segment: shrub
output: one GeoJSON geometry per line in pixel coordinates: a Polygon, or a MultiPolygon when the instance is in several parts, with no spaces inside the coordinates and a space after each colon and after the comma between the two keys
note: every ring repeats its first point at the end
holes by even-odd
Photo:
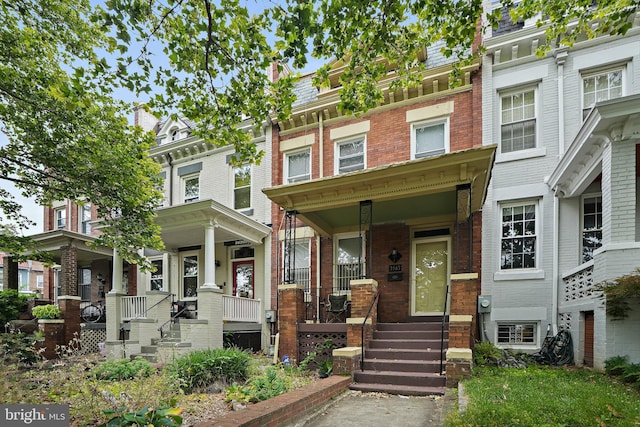
{"type": "Polygon", "coordinates": [[[91,372],[91,376],[97,379],[112,381],[119,381],[136,378],[145,378],[150,376],[155,371],[150,362],[142,358],[138,357],[133,360],[126,359],[110,360],[98,364],[91,372]]]}
{"type": "Polygon", "coordinates": [[[235,348],[227,349],[211,349],[195,351],[177,359],[168,365],[167,369],[172,377],[177,380],[181,389],[186,392],[189,393],[197,389],[205,388],[217,381],[230,382],[238,380],[244,380],[248,377],[248,372],[251,356],[248,352],[235,348]]]}
{"type": "Polygon", "coordinates": [[[484,342],[476,343],[473,350],[473,356],[474,364],[482,366],[487,365],[491,365],[495,366],[502,355],[502,350],[493,345],[491,342],[484,342]]]}
{"type": "Polygon", "coordinates": [[[21,294],[17,291],[13,289],[9,289],[0,291],[0,326],[4,326],[8,322],[12,320],[18,319],[20,313],[25,311],[27,307],[28,295],[21,294]]]}
{"type": "Polygon", "coordinates": [[[239,385],[235,382],[227,390],[225,394],[225,401],[229,402],[234,401],[247,403],[248,402],[259,402],[282,394],[288,391],[289,387],[286,379],[279,375],[277,370],[270,366],[263,375],[254,378],[245,385],[239,385]]]}
{"type": "Polygon", "coordinates": [[[605,370],[607,374],[616,376],[621,375],[629,364],[628,356],[615,356],[606,360],[605,361],[605,370]]]}
{"type": "Polygon", "coordinates": [[[105,410],[105,414],[114,416],[108,421],[99,427],[120,426],[137,426],[141,425],[148,426],[153,426],[157,425],[166,426],[182,426],[182,419],[179,415],[183,409],[166,407],[154,408],[149,408],[148,406],[136,411],[127,412],[123,407],[118,410],[105,410]]]}
{"type": "Polygon", "coordinates": [[[26,335],[22,333],[7,333],[3,334],[0,334],[0,362],[4,365],[16,363],[30,365],[40,360],[40,351],[35,346],[35,337],[26,335]]]}
{"type": "Polygon", "coordinates": [[[58,306],[53,304],[47,304],[45,305],[37,306],[32,309],[33,316],[39,319],[55,319],[60,318],[61,312],[58,306]]]}

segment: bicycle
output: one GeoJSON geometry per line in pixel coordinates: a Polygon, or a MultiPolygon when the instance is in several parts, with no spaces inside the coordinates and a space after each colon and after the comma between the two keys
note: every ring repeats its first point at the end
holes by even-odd
{"type": "Polygon", "coordinates": [[[105,313],[104,308],[101,302],[98,302],[97,305],[93,304],[93,303],[82,308],[81,313],[81,319],[86,323],[96,323],[103,319],[104,319],[105,313]]]}

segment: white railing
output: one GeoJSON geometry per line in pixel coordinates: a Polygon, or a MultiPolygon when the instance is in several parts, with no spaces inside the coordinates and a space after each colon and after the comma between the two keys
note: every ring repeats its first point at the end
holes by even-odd
{"type": "Polygon", "coordinates": [[[354,263],[348,263],[334,264],[333,293],[342,293],[350,290],[350,280],[360,279],[363,277],[362,273],[364,270],[365,264],[356,262],[354,263]]]}
{"type": "Polygon", "coordinates": [[[121,306],[122,320],[129,320],[137,318],[142,318],[146,315],[147,307],[147,301],[146,296],[126,296],[121,298],[121,306]]]}
{"type": "Polygon", "coordinates": [[[593,274],[593,260],[592,260],[579,266],[575,269],[566,273],[563,277],[563,290],[562,301],[566,303],[570,303],[581,299],[591,297],[594,291],[593,274]]]}
{"type": "Polygon", "coordinates": [[[261,302],[260,300],[238,297],[223,295],[223,321],[236,321],[261,323],[261,302]]]}

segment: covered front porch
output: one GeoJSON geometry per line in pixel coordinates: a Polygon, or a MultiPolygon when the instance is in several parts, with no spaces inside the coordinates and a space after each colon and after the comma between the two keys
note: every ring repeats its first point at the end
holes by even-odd
{"type": "Polygon", "coordinates": [[[606,303],[595,286],[633,272],[640,266],[640,216],[638,179],[640,175],[640,96],[635,95],[597,104],[585,119],[581,129],[549,179],[549,185],[553,189],[558,206],[559,248],[560,257],[558,261],[560,277],[558,287],[558,326],[571,331],[574,338],[574,350],[576,363],[603,369],[605,359],[626,354],[634,364],[640,362],[640,345],[637,339],[637,331],[640,324],[640,301],[631,300],[632,312],[624,319],[614,319],[606,313],[606,303]]]}

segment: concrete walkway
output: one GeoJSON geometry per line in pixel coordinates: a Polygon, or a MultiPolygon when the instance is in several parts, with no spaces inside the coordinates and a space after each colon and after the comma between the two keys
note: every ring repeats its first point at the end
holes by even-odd
{"type": "Polygon", "coordinates": [[[448,407],[447,398],[440,396],[430,396],[424,397],[391,395],[383,393],[363,393],[355,391],[347,391],[334,400],[305,421],[295,424],[296,427],[319,427],[380,426],[417,427],[432,426],[439,427],[443,426],[444,417],[448,407]]]}

